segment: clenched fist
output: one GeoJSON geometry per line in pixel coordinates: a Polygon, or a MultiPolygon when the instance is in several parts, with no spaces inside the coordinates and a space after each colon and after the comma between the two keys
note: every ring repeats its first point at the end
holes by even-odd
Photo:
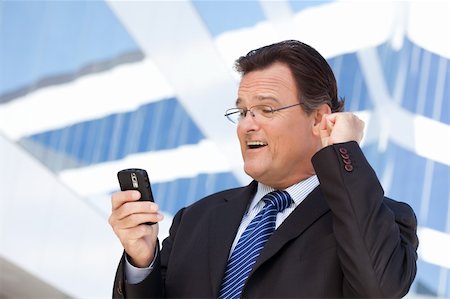
{"type": "Polygon", "coordinates": [[[323,116],[320,125],[320,135],[323,147],[333,144],[351,141],[355,141],[359,143],[363,139],[364,122],[360,119],[354,114],[349,112],[339,112],[337,113],[327,114],[323,116]]]}

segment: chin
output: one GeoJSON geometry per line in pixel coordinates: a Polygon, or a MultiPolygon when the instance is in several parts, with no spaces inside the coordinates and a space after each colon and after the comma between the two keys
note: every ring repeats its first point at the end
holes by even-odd
{"type": "Polygon", "coordinates": [[[257,168],[259,167],[253,167],[249,165],[244,165],[244,169],[245,173],[251,177],[255,180],[259,181],[262,176],[264,172],[260,169],[257,168]]]}

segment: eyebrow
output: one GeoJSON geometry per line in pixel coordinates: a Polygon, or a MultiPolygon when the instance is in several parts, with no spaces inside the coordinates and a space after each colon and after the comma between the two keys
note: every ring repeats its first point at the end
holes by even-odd
{"type": "MultiPolygon", "coordinates": [[[[266,100],[271,100],[277,102],[279,102],[278,99],[272,96],[257,96],[256,99],[261,101],[266,100]]],[[[236,102],[235,103],[236,107],[237,106],[242,102],[241,98],[237,98],[236,102]]]]}

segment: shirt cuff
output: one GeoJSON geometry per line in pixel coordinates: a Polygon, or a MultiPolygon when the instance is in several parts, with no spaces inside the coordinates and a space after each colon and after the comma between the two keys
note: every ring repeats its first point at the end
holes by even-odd
{"type": "Polygon", "coordinates": [[[129,284],[137,284],[141,282],[152,272],[154,265],[158,252],[156,249],[154,258],[149,266],[144,268],[139,268],[134,266],[129,262],[126,253],[125,256],[125,263],[124,267],[126,282],[129,284]]]}

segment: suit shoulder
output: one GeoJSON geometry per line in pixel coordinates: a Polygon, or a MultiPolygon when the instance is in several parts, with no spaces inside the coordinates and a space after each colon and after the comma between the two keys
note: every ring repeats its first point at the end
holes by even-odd
{"type": "Polygon", "coordinates": [[[191,219],[192,217],[196,219],[195,223],[196,222],[200,222],[200,218],[207,216],[214,209],[219,206],[223,204],[228,200],[234,198],[242,199],[242,195],[248,194],[252,189],[252,184],[245,187],[239,187],[225,190],[214,193],[203,198],[195,202],[190,205],[179,210],[174,217],[174,221],[181,221],[181,219],[191,219]]]}
{"type": "Polygon", "coordinates": [[[411,221],[416,222],[416,217],[415,213],[413,209],[409,204],[386,197],[385,196],[384,201],[384,202],[394,214],[396,220],[407,220],[411,221]]]}
{"type": "Polygon", "coordinates": [[[244,194],[248,190],[252,188],[252,184],[243,187],[239,187],[223,190],[204,197],[193,203],[185,208],[186,211],[190,210],[194,210],[213,207],[218,204],[222,203],[225,200],[233,197],[240,194],[244,194]]]}

